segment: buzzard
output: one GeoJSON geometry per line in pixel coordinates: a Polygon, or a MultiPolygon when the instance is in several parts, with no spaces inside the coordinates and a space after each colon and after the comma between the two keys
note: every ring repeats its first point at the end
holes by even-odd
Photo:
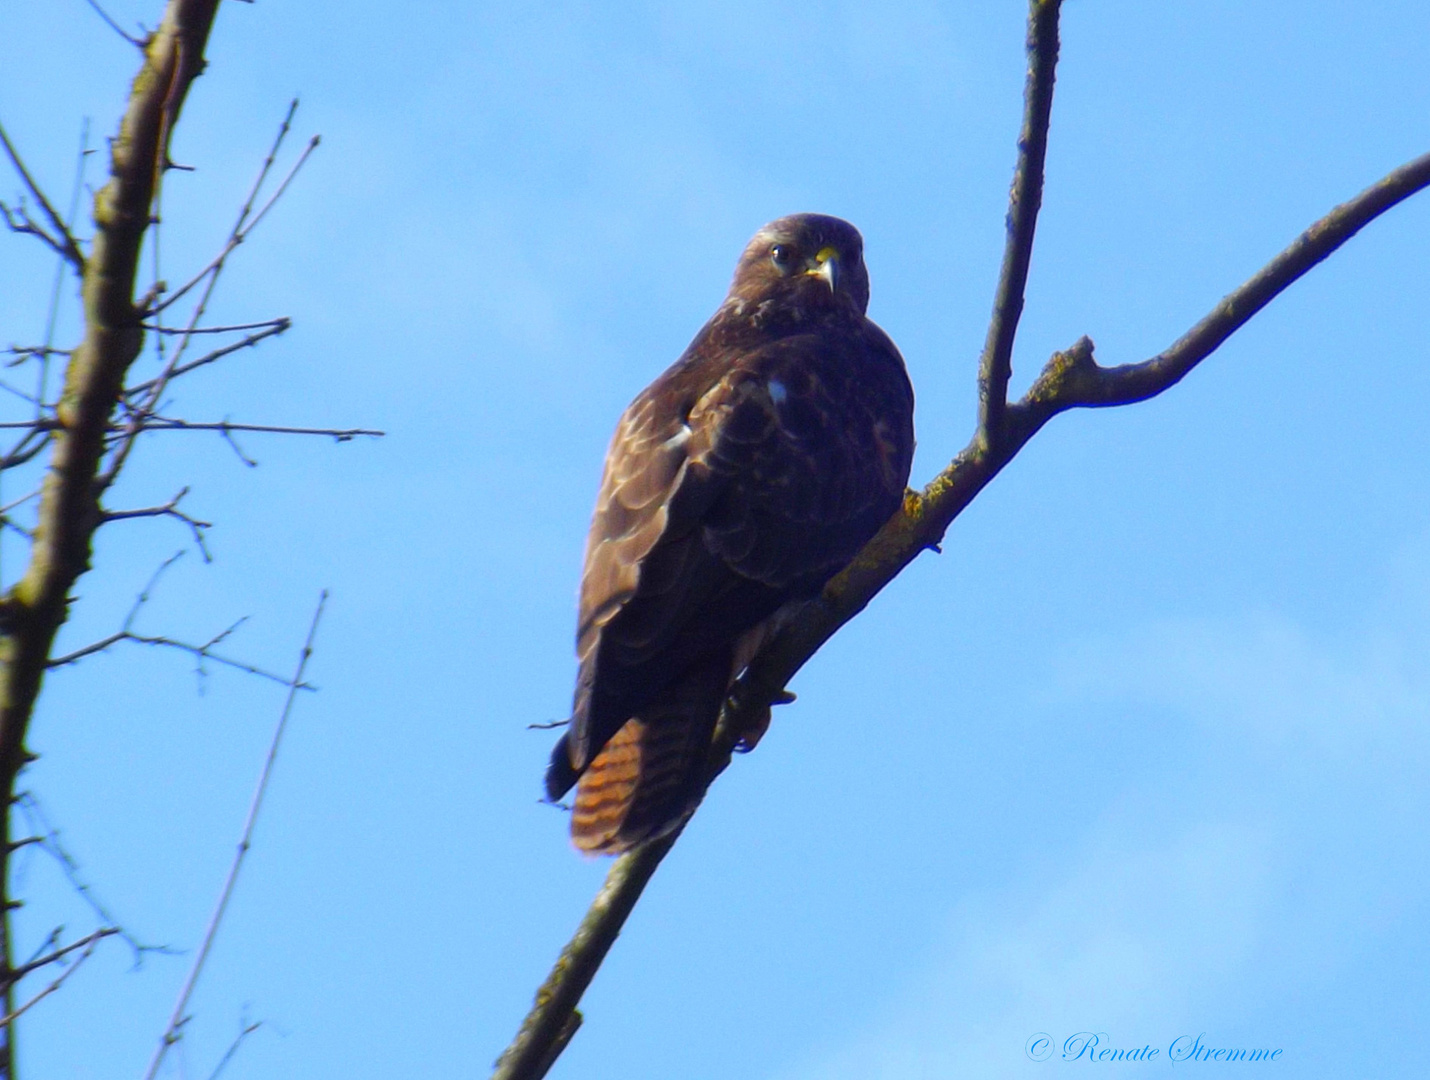
{"type": "MultiPolygon", "coordinates": [[[[803,213],[775,220],[756,233],[738,262],[729,295],[679,359],[634,400],[621,418],[609,450],[586,549],[577,628],[578,671],[571,722],[553,751],[545,788],[552,801],[577,786],[571,825],[574,844],[585,852],[616,853],[669,832],[702,798],[708,747],[727,689],[765,639],[845,565],[901,505],[914,448],[912,391],[900,353],[887,335],[865,316],[870,290],[859,231],[839,218],[803,213]]],[[[743,734],[748,749],[764,731],[743,734]]]]}

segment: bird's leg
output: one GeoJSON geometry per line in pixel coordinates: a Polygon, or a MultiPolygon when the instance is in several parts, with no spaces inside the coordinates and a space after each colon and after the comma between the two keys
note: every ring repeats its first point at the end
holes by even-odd
{"type": "Polygon", "coordinates": [[[796,695],[788,690],[782,690],[769,705],[755,711],[751,720],[740,733],[734,748],[737,753],[748,753],[754,749],[767,731],[771,722],[772,706],[788,704],[796,700],[796,695]]]}

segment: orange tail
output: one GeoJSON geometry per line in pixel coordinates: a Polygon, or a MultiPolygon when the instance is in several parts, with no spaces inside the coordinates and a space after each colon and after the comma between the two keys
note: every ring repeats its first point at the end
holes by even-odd
{"type": "Polygon", "coordinates": [[[729,677],[729,658],[717,657],[696,667],[638,717],[628,720],[583,773],[577,787],[571,825],[574,846],[587,853],[616,854],[670,831],[698,804],[704,792],[704,771],[713,731],[729,677]]]}

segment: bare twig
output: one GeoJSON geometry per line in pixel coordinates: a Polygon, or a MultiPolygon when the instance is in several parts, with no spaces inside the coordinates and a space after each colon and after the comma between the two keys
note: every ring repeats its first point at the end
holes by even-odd
{"type": "Polygon", "coordinates": [[[239,1032],[209,1075],[208,1080],[217,1080],[228,1065],[234,1058],[244,1042],[262,1026],[262,1021],[249,1022],[241,1019],[239,1032]]]}
{"type": "Polygon", "coordinates": [[[319,142],[314,137],[266,203],[254,214],[253,207],[291,125],[298,103],[296,97],[291,103],[277,135],[221,252],[209,265],[189,282],[160,302],[148,304],[142,314],[158,319],[162,312],[200,283],[205,284],[172,357],[165,363],[159,376],[153,380],[122,436],[112,450],[110,461],[99,481],[100,489],[109,488],[123,468],[147,419],[159,402],[168,383],[172,379],[196,327],[201,322],[229,255],[252,231],[282,195],[319,142]]]}
{"type": "Polygon", "coordinates": [[[314,136],[271,196],[257,214],[253,214],[253,207],[291,127],[299,102],[295,97],[291,102],[277,134],[239,213],[238,219],[218,255],[187,282],[154,306],[153,311],[157,313],[167,309],[211,275],[220,271],[229,254],[243,241],[284,192],[320,141],[319,137],[314,136]]]}
{"type": "Polygon", "coordinates": [[[197,983],[222,921],[244,860],[250,847],[257,819],[280,746],[299,689],[304,685],[303,676],[312,653],[314,640],[329,594],[324,590],[320,596],[294,675],[288,682],[289,690],[252,798],[234,857],[192,965],[179,994],[169,1020],[145,1074],[145,1080],[153,1080],[168,1049],[177,1038],[177,1033],[185,1019],[189,1000],[197,983]]]}
{"type": "Polygon", "coordinates": [[[41,225],[33,220],[23,202],[17,207],[12,207],[4,201],[0,201],[0,213],[4,216],[7,227],[15,234],[34,236],[68,262],[69,254],[64,244],[41,225]]]}
{"type": "MultiPolygon", "coordinates": [[[[20,228],[15,231],[32,231],[39,235],[69,262],[77,273],[83,274],[85,267],[85,259],[71,232],[32,177],[9,138],[2,125],[0,125],[0,143],[30,193],[44,211],[54,235],[52,236],[30,221],[28,214],[21,208],[24,222],[29,222],[34,228],[20,228]]],[[[17,228],[9,208],[5,206],[4,211],[12,229],[17,228]]]]}
{"type": "Polygon", "coordinates": [[[16,356],[15,360],[8,362],[6,366],[13,367],[23,363],[34,357],[51,356],[71,356],[72,350],[62,349],[45,346],[23,346],[13,345],[4,351],[16,356]]]}
{"type": "MultiPolygon", "coordinates": [[[[57,962],[76,951],[108,937],[120,934],[119,927],[108,926],[97,929],[83,938],[39,956],[9,972],[8,981],[14,982],[39,969],[57,962]]],[[[53,941],[57,935],[56,931],[49,940],[53,941]]]]}
{"type": "Polygon", "coordinates": [[[48,428],[41,426],[34,426],[33,430],[20,439],[10,452],[0,459],[0,470],[5,470],[25,464],[32,460],[50,445],[51,439],[48,428]],[[28,446],[33,438],[35,442],[28,446]]]}
{"type": "Polygon", "coordinates": [[[21,1005],[0,1018],[0,1028],[6,1028],[22,1015],[46,997],[60,989],[66,980],[91,956],[98,944],[98,939],[94,939],[84,950],[75,961],[66,967],[64,971],[45,988],[21,1005]]]}
{"type": "MultiPolygon", "coordinates": [[[[133,629],[138,617],[161,577],[185,553],[181,550],[168,558],[158,567],[143,590],[138,594],[119,630],[71,652],[51,659],[48,663],[52,669],[74,664],[85,658],[105,651],[117,644],[126,642],[178,650],[194,656],[198,662],[196,669],[200,676],[208,674],[202,665],[208,660],[285,686],[290,686],[290,680],[286,677],[215,652],[215,648],[248,621],[246,615],[198,646],[165,636],[139,634],[133,629]]],[[[302,684],[299,689],[313,689],[307,684],[302,684]]]]}
{"type": "MultiPolygon", "coordinates": [[[[214,350],[190,362],[173,367],[168,376],[170,381],[189,372],[217,361],[230,354],[255,345],[265,339],[286,332],[291,326],[291,321],[287,317],[256,325],[264,328],[245,337],[239,341],[214,350]]],[[[150,390],[159,382],[156,378],[126,389],[126,397],[132,397],[150,390]]],[[[229,330],[246,329],[247,327],[201,328],[194,333],[225,332],[229,330]]],[[[163,328],[163,334],[181,332],[170,328],[163,328]]]]}
{"type": "MultiPolygon", "coordinates": [[[[43,350],[39,357],[39,365],[34,416],[37,420],[43,417],[49,396],[48,388],[51,356],[55,354],[52,348],[57,327],[60,303],[66,260],[62,258],[56,267],[47,314],[43,350]]],[[[85,118],[82,125],[70,203],[66,219],[66,227],[72,232],[78,211],[80,195],[84,187],[84,177],[89,154],[89,119],[85,118]]]]}
{"type": "Polygon", "coordinates": [[[104,902],[100,900],[91,885],[84,880],[77,861],[64,845],[60,832],[51,824],[38,800],[32,792],[22,791],[15,796],[15,804],[21,812],[33,834],[22,843],[10,844],[11,852],[22,846],[35,845],[50,856],[59,866],[70,886],[92,911],[103,926],[111,927],[132,951],[136,969],[141,965],[145,954],[150,953],[170,954],[170,948],[144,944],[126,930],[104,902]]]}
{"type": "MultiPolygon", "coordinates": [[[[275,328],[288,329],[292,321],[286,316],[251,323],[187,328],[161,326],[153,324],[145,324],[144,329],[167,335],[196,335],[234,333],[239,331],[275,328]]],[[[129,389],[131,393],[138,387],[129,389]]]]}
{"type": "MultiPolygon", "coordinates": [[[[234,631],[239,624],[234,624],[201,646],[159,635],[144,635],[126,631],[120,631],[50,661],[50,667],[59,668],[73,664],[85,658],[105,651],[117,644],[127,642],[156,647],[169,648],[189,654],[199,662],[195,670],[201,675],[207,674],[202,664],[209,661],[282,685],[289,684],[286,677],[215,652],[212,648],[234,631]]],[[[298,689],[313,689],[305,684],[298,689]]]]}
{"type": "Polygon", "coordinates": [[[89,5],[113,31],[130,44],[143,49],[145,42],[133,36],[127,32],[104,10],[96,0],[85,0],[89,5]]]}
{"type": "Polygon", "coordinates": [[[211,522],[199,520],[178,509],[180,501],[189,493],[190,487],[186,486],[166,503],[158,506],[122,511],[105,511],[103,518],[104,523],[120,520],[138,518],[170,517],[185,524],[190,530],[196,544],[206,564],[213,561],[205,542],[205,531],[213,526],[211,522]]]}
{"type": "MultiPolygon", "coordinates": [[[[280,425],[264,425],[237,423],[229,421],[190,421],[151,414],[142,427],[142,431],[194,431],[272,433],[331,437],[340,442],[349,441],[358,437],[384,437],[386,433],[380,430],[357,428],[346,429],[297,427],[280,425]]],[[[50,432],[61,428],[57,421],[34,422],[0,422],[0,430],[34,429],[40,432],[50,432]]],[[[128,428],[122,425],[110,425],[107,432],[117,435],[127,434],[128,428]]]]}
{"type": "Polygon", "coordinates": [[[153,416],[143,424],[143,430],[159,432],[170,431],[213,431],[225,434],[236,432],[285,434],[330,437],[339,442],[350,441],[359,437],[383,438],[386,433],[380,430],[356,428],[348,429],[314,428],[234,423],[229,421],[197,422],[153,416]]]}
{"type": "Polygon", "coordinates": [[[241,462],[248,467],[257,468],[258,462],[247,455],[234,437],[231,429],[225,427],[221,432],[221,436],[241,462]]]}
{"type": "Polygon", "coordinates": [[[40,400],[36,395],[29,393],[11,385],[7,382],[0,381],[0,389],[32,406],[40,406],[40,400]]]}
{"type": "Polygon", "coordinates": [[[46,952],[56,947],[63,936],[65,927],[61,925],[54,928],[50,932],[36,948],[29,959],[25,961],[26,965],[32,963],[46,952]]]}

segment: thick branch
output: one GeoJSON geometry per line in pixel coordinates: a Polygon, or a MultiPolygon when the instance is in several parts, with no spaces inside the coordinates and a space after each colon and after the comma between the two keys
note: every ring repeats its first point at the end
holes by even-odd
{"type": "Polygon", "coordinates": [[[151,38],[112,152],[111,180],[95,197],[96,234],[83,285],[85,334],[69,363],[55,431],[51,468],[43,489],[35,547],[28,571],[6,599],[3,684],[0,688],[0,771],[12,776],[52,638],[64,618],[67,594],[75,579],[87,568],[91,535],[102,517],[92,486],[124,375],[143,342],[133,294],[140,246],[149,221],[150,205],[167,150],[163,143],[176,118],[189,85],[203,65],[202,54],[218,0],[171,0],[159,30],[151,38]]]}
{"type": "Polygon", "coordinates": [[[547,979],[538,991],[535,1004],[514,1040],[497,1063],[491,1080],[541,1080],[580,1024],[576,1006],[619,933],[649,879],[678,838],[679,830],[617,858],[599,893],[547,979]]]}
{"type": "Polygon", "coordinates": [[[1058,21],[1061,0],[1031,0],[1026,47],[1028,60],[1024,99],[1024,116],[1018,142],[1019,150],[1006,221],[1007,236],[994,307],[979,368],[979,432],[990,446],[1001,440],[1014,341],[1022,309],[1043,186],[1045,158],[1059,46],[1058,21]]]}

